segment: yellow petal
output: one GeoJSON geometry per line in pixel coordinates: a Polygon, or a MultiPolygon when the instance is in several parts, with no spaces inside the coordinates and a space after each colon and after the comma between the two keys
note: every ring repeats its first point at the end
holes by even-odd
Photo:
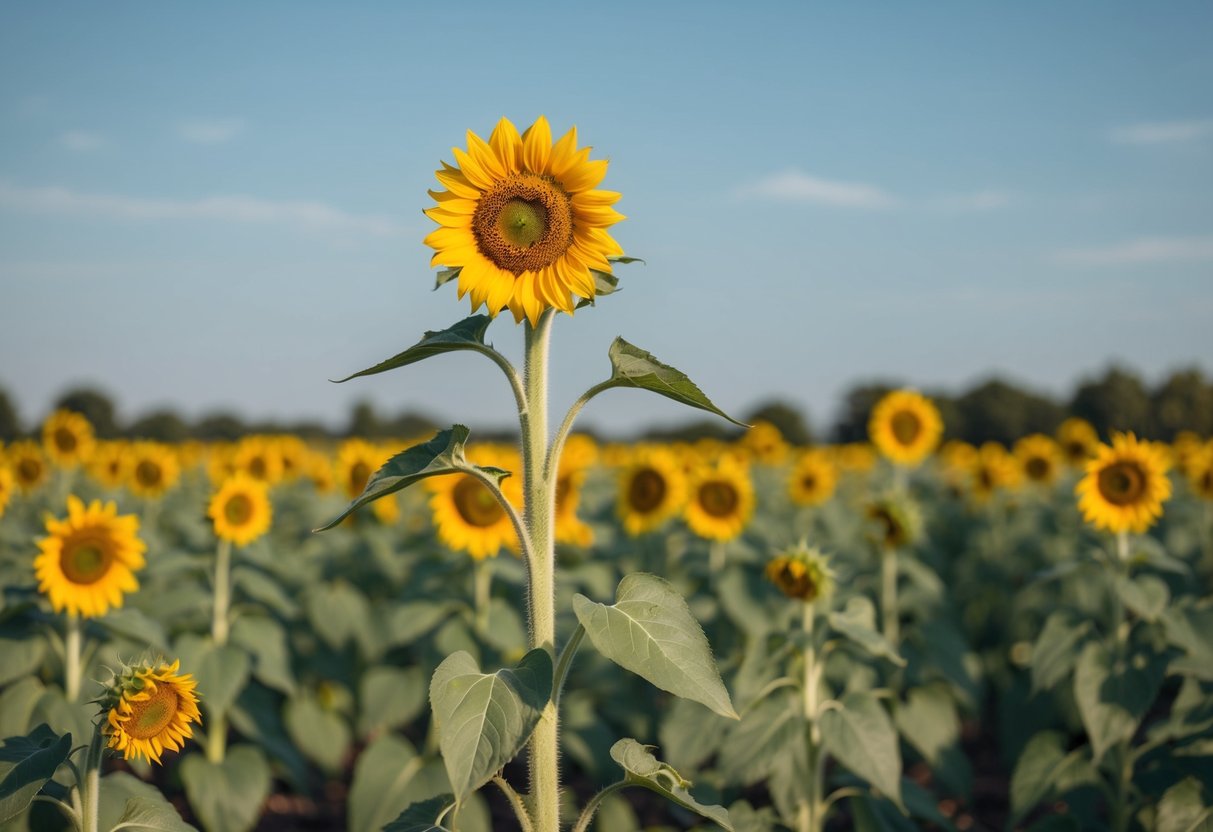
{"type": "Polygon", "coordinates": [[[485,172],[491,175],[494,181],[498,181],[507,175],[507,171],[504,165],[497,155],[492,147],[473,132],[468,130],[468,151],[485,172]]]}
{"type": "Polygon", "coordinates": [[[525,170],[534,173],[546,173],[552,145],[550,127],[545,117],[541,115],[532,126],[527,129],[522,138],[523,142],[523,161],[525,170]]]}
{"type": "Polygon", "coordinates": [[[463,174],[471,183],[483,191],[491,188],[496,180],[490,171],[485,169],[479,162],[467,153],[457,148],[451,149],[463,174]]]}
{"type": "Polygon", "coordinates": [[[572,193],[594,189],[602,180],[606,174],[608,164],[607,160],[589,160],[577,165],[563,175],[560,181],[565,190],[572,193]]]}
{"type": "Polygon", "coordinates": [[[498,159],[500,159],[509,174],[517,173],[521,170],[522,158],[522,139],[515,126],[507,118],[502,117],[490,136],[490,144],[498,159]]]}

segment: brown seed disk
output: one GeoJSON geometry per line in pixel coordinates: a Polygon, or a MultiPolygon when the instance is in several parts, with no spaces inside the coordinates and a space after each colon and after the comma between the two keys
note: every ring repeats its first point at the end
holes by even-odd
{"type": "Polygon", "coordinates": [[[528,271],[537,271],[554,263],[567,251],[573,240],[573,214],[571,201],[566,193],[552,181],[533,174],[516,174],[499,181],[479,198],[472,220],[472,231],[481,253],[498,267],[518,275],[528,271]],[[513,216],[518,214],[527,215],[533,224],[525,229],[513,228],[502,222],[503,215],[513,216]]]}

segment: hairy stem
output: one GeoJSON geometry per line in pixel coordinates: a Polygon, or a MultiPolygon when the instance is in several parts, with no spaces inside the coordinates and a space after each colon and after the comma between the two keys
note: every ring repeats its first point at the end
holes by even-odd
{"type": "Polygon", "coordinates": [[[82,654],[82,623],[80,617],[74,612],[69,612],[67,615],[64,648],[65,680],[65,695],[68,702],[76,702],[79,697],[83,670],[81,658],[82,654]]]}
{"type": "MultiPolygon", "coordinates": [[[[230,541],[220,540],[217,550],[215,569],[213,597],[212,640],[217,648],[226,645],[229,635],[229,612],[231,588],[231,564],[232,546],[230,541]]],[[[209,713],[209,724],[207,728],[207,758],[213,763],[222,763],[225,757],[227,732],[226,711],[216,708],[209,713]]]]}

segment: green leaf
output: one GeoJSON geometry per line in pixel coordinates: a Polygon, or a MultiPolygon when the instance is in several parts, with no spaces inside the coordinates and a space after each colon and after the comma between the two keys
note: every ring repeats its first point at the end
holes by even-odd
{"type": "Polygon", "coordinates": [[[255,826],[261,814],[262,804],[270,792],[271,780],[269,766],[260,750],[252,746],[240,745],[228,749],[223,763],[213,763],[200,754],[189,754],[181,763],[180,770],[189,804],[205,829],[229,832],[245,832],[255,826]]]}
{"type": "Polygon", "coordinates": [[[499,482],[510,473],[496,468],[474,466],[464,457],[464,447],[470,430],[462,425],[456,425],[449,429],[438,432],[432,440],[411,447],[393,457],[371,476],[362,493],[335,519],[314,531],[324,531],[334,528],[353,512],[367,503],[396,492],[428,477],[453,473],[478,471],[499,482]]]}
{"type": "Polygon", "coordinates": [[[295,680],[291,671],[289,650],[284,629],[276,620],[265,616],[247,615],[236,619],[232,626],[231,633],[232,642],[245,648],[253,657],[253,675],[266,685],[289,696],[295,693],[295,680]]]}
{"type": "Polygon", "coordinates": [[[1055,795],[1055,774],[1066,757],[1061,734],[1053,731],[1042,731],[1031,738],[1017,760],[1010,783],[1010,805],[1012,813],[1011,824],[1017,823],[1036,806],[1055,795]]]}
{"type": "Polygon", "coordinates": [[[905,704],[896,710],[895,722],[902,734],[923,756],[932,767],[938,766],[944,751],[958,742],[960,737],[960,723],[953,700],[944,686],[933,685],[928,687],[918,687],[909,691],[905,704]]]}
{"type": "Polygon", "coordinates": [[[473,315],[444,330],[436,331],[426,331],[419,342],[406,350],[369,368],[333,382],[342,383],[358,377],[369,376],[415,363],[438,354],[461,350],[470,350],[487,353],[494,349],[485,343],[484,336],[493,319],[486,315],[473,315]]]}
{"type": "Polygon", "coordinates": [[[438,824],[438,819],[456,802],[451,794],[443,794],[410,806],[393,821],[383,828],[383,832],[449,832],[448,828],[438,824]]]}
{"type": "Polygon", "coordinates": [[[1048,616],[1031,653],[1031,665],[1032,693],[1050,690],[1072,670],[1079,654],[1078,646],[1092,627],[1089,620],[1076,620],[1072,613],[1059,609],[1048,616]]]}
{"type": "Polygon", "coordinates": [[[1089,642],[1080,655],[1075,669],[1074,692],[1081,718],[1092,747],[1094,764],[1098,764],[1105,752],[1119,741],[1131,738],[1141,717],[1155,697],[1161,680],[1150,664],[1142,666],[1114,666],[1112,657],[1106,647],[1098,642],[1089,642]]]}
{"type": "Polygon", "coordinates": [[[358,758],[355,768],[348,803],[348,829],[352,832],[378,832],[418,798],[410,792],[410,787],[425,761],[417,755],[412,745],[402,738],[386,733],[369,745],[358,758]]]}
{"type": "Polygon", "coordinates": [[[371,668],[362,676],[359,685],[360,714],[358,724],[359,733],[363,736],[368,736],[376,732],[406,725],[422,711],[426,703],[427,685],[423,668],[416,666],[405,669],[384,666],[371,668]]]}
{"type": "Polygon", "coordinates": [[[740,721],[729,733],[720,751],[719,767],[727,782],[749,785],[769,776],[775,767],[802,748],[805,727],[802,703],[787,689],[780,689],[745,712],[740,721]]]}
{"type": "Polygon", "coordinates": [[[652,391],[686,405],[710,412],[742,427],[749,427],[745,423],[738,421],[716,407],[700,389],[682,372],[657,360],[652,354],[629,343],[621,338],[616,338],[609,350],[609,357],[612,367],[612,377],[601,385],[602,389],[614,387],[633,387],[652,391]]]}
{"type": "Polygon", "coordinates": [[[1158,807],[1156,832],[1192,832],[1210,821],[1213,816],[1213,809],[1204,805],[1201,794],[1201,785],[1196,779],[1189,777],[1170,788],[1164,793],[1158,807]]]}
{"type": "Polygon", "coordinates": [[[1194,607],[1180,608],[1173,606],[1162,614],[1161,619],[1168,642],[1182,649],[1194,659],[1205,664],[1213,664],[1213,606],[1194,607]]]}
{"type": "Polygon", "coordinates": [[[12,639],[0,637],[0,688],[16,680],[36,672],[42,663],[45,650],[45,642],[39,638],[12,639]]]}
{"type": "Polygon", "coordinates": [[[301,752],[329,773],[336,773],[340,768],[352,739],[350,729],[345,720],[340,714],[323,706],[314,695],[306,693],[287,701],[284,711],[284,721],[288,734],[301,752]]]}
{"type": "Polygon", "coordinates": [[[169,643],[163,625],[143,612],[133,607],[126,607],[118,610],[113,610],[96,620],[100,626],[121,637],[156,650],[166,649],[169,643]]]}
{"type": "Polygon", "coordinates": [[[884,636],[875,629],[875,611],[872,603],[866,596],[855,596],[848,601],[844,610],[830,612],[828,616],[829,623],[832,628],[858,646],[874,656],[887,659],[899,666],[905,666],[906,662],[884,636]]]}
{"type": "Polygon", "coordinates": [[[41,724],[26,736],[7,737],[0,749],[0,824],[18,815],[28,807],[37,793],[69,756],[72,746],[72,734],[57,735],[47,724],[41,724]]]}
{"type": "Polygon", "coordinates": [[[462,271],[462,267],[451,267],[439,270],[436,276],[436,280],[434,289],[436,290],[446,283],[457,278],[462,271]]]}
{"type": "Polygon", "coordinates": [[[690,700],[679,698],[672,703],[660,724],[659,737],[663,749],[673,765],[694,769],[706,762],[718,749],[729,727],[737,723],[720,718],[703,706],[690,700]]]}
{"type": "Polygon", "coordinates": [[[844,696],[839,702],[840,707],[827,708],[822,714],[819,722],[824,746],[830,754],[853,773],[869,782],[900,807],[902,803],[900,783],[901,777],[901,756],[896,732],[888,715],[878,699],[869,692],[853,692],[844,696]]]}
{"type": "Polygon", "coordinates": [[[250,656],[242,649],[233,645],[216,646],[208,639],[187,633],[176,642],[176,654],[182,667],[188,669],[195,678],[203,706],[211,713],[228,710],[249,678],[250,656]]]}
{"type": "Polygon", "coordinates": [[[369,604],[361,591],[343,579],[330,583],[316,583],[308,590],[305,602],[305,608],[313,629],[329,647],[337,651],[351,642],[365,643],[373,628],[369,604]]]}
{"type": "Polygon", "coordinates": [[[176,817],[181,826],[175,829],[193,829],[194,827],[185,825],[176,811],[156,786],[141,780],[129,773],[120,771],[109,774],[101,779],[101,795],[98,816],[98,830],[112,830],[126,813],[132,800],[138,799],[154,805],[162,805],[176,817]]]}
{"type": "Polygon", "coordinates": [[[1130,578],[1125,575],[1119,575],[1116,581],[1116,590],[1126,607],[1142,619],[1149,622],[1155,621],[1165,609],[1170,595],[1166,583],[1156,576],[1150,575],[1140,575],[1135,578],[1130,578]]]}
{"type": "Polygon", "coordinates": [[[553,669],[551,657],[544,649],[535,649],[526,654],[515,669],[503,669],[491,674],[482,674],[471,655],[461,651],[447,657],[434,672],[430,685],[430,702],[438,727],[442,756],[456,800],[460,803],[519,753],[529,738],[551,696],[553,669]]]}
{"type": "Polygon", "coordinates": [[[196,828],[185,822],[172,805],[163,799],[157,800],[141,797],[128,799],[123,813],[115,826],[111,827],[110,832],[126,829],[137,830],[151,830],[151,832],[197,832],[196,828]]]}
{"type": "Polygon", "coordinates": [[[574,612],[594,645],[604,656],[662,689],[681,697],[701,703],[722,716],[739,719],[720,677],[706,637],[682,597],[668,582],[654,575],[639,573],[626,576],[618,585],[614,606],[596,603],[579,594],[574,596],[574,612]]]}
{"type": "Polygon", "coordinates": [[[610,752],[611,756],[626,772],[626,780],[629,784],[641,786],[664,796],[678,805],[712,821],[729,832],[734,832],[728,812],[722,805],[701,805],[687,789],[692,784],[685,779],[671,766],[656,759],[649,751],[649,747],[629,738],[620,740],[613,745],[610,752]]]}

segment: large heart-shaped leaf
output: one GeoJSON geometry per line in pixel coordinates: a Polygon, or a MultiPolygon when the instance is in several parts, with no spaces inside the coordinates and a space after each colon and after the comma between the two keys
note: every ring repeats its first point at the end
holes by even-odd
{"type": "Polygon", "coordinates": [[[260,818],[262,805],[269,793],[271,784],[270,768],[262,752],[253,746],[241,745],[229,749],[222,763],[213,763],[200,754],[191,754],[182,761],[180,771],[190,805],[205,828],[237,832],[252,829],[260,818]]]}
{"type": "Polygon", "coordinates": [[[738,717],[718,672],[707,639],[683,598],[668,582],[654,575],[639,573],[626,576],[618,586],[614,606],[599,604],[579,594],[574,597],[574,612],[594,645],[604,656],[662,689],[681,697],[701,703],[720,715],[734,719],[738,717]]]}
{"type": "Polygon", "coordinates": [[[706,805],[699,803],[686,788],[692,784],[683,778],[672,766],[658,760],[644,745],[631,738],[620,740],[613,745],[610,751],[611,757],[626,771],[626,780],[629,784],[641,786],[664,796],[675,803],[712,821],[729,832],[733,832],[728,811],[721,805],[706,805]]]}
{"type": "Polygon", "coordinates": [[[615,387],[633,387],[652,391],[686,405],[710,412],[742,427],[749,427],[723,412],[681,371],[656,359],[652,354],[618,337],[612,344],[608,353],[612,368],[612,377],[600,386],[600,390],[615,387]]]}
{"type": "Polygon", "coordinates": [[[40,724],[29,735],[6,738],[0,749],[0,824],[18,815],[28,807],[36,794],[67,758],[72,748],[72,734],[57,735],[47,724],[40,724]]]}
{"type": "Polygon", "coordinates": [[[497,468],[473,466],[464,456],[464,447],[470,430],[462,425],[456,425],[449,429],[441,431],[429,441],[413,446],[394,456],[371,476],[362,493],[335,519],[314,531],[325,531],[333,528],[361,506],[401,490],[425,478],[453,473],[478,471],[499,482],[510,473],[497,468]]]}
{"type": "Polygon", "coordinates": [[[459,802],[484,784],[520,751],[529,738],[551,696],[553,669],[551,657],[544,649],[535,649],[526,654],[516,668],[483,674],[470,654],[461,651],[448,656],[436,669],[430,682],[430,701],[440,735],[439,744],[455,798],[459,802]]]}
{"type": "Polygon", "coordinates": [[[197,832],[196,828],[184,821],[173,806],[164,799],[151,799],[143,797],[136,797],[128,800],[123,813],[116,825],[111,828],[111,832],[122,830],[141,830],[145,832],[197,832]]]}
{"type": "Polygon", "coordinates": [[[371,367],[334,381],[340,383],[356,378],[376,374],[415,363],[438,354],[461,350],[471,350],[486,353],[494,353],[493,348],[485,343],[484,336],[493,319],[486,315],[476,315],[465,319],[444,330],[436,331],[426,331],[418,343],[394,356],[371,367]]]}
{"type": "Polygon", "coordinates": [[[1119,741],[1131,738],[1140,720],[1157,694],[1161,680],[1160,675],[1150,663],[1138,668],[1129,663],[1116,663],[1108,649],[1100,642],[1089,642],[1077,660],[1074,678],[1074,692],[1082,721],[1092,746],[1093,761],[1097,766],[1105,752],[1119,741]]]}
{"type": "Polygon", "coordinates": [[[889,717],[877,698],[868,692],[853,692],[844,696],[837,707],[827,708],[821,716],[820,725],[824,748],[853,773],[865,779],[895,803],[901,806],[901,758],[897,734],[889,717]]]}

